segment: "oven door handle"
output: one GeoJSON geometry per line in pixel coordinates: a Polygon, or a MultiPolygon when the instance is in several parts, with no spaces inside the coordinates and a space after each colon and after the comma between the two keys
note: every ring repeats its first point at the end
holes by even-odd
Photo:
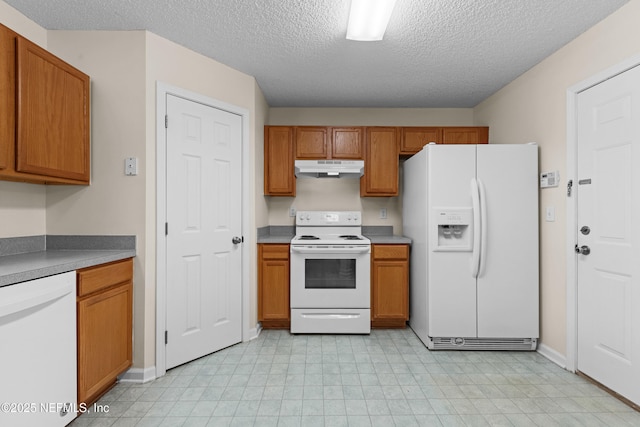
{"type": "Polygon", "coordinates": [[[291,252],[299,253],[304,254],[355,254],[370,253],[370,247],[366,246],[354,248],[326,247],[301,247],[291,246],[291,252]]]}

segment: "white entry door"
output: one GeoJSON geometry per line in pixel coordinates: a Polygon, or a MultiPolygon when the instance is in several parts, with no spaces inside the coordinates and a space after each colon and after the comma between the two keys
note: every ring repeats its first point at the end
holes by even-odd
{"type": "Polygon", "coordinates": [[[577,126],[578,145],[577,184],[578,211],[577,226],[577,244],[583,253],[577,255],[578,331],[578,370],[632,401],[640,405],[640,67],[636,67],[586,90],[578,95],[577,126]]]}
{"type": "Polygon", "coordinates": [[[242,329],[241,278],[241,214],[241,162],[242,120],[241,116],[168,94],[166,98],[167,118],[167,207],[167,256],[166,365],[167,369],[240,342],[242,329]]]}

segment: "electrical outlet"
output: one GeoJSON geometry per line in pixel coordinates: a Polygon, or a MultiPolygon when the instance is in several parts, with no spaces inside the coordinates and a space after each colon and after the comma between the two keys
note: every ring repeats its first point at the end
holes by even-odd
{"type": "Polygon", "coordinates": [[[295,217],[296,215],[296,209],[293,207],[291,207],[289,211],[289,217],[295,217]]]}
{"type": "Polygon", "coordinates": [[[385,208],[381,208],[379,214],[379,218],[382,219],[387,219],[387,209],[385,208]]]}

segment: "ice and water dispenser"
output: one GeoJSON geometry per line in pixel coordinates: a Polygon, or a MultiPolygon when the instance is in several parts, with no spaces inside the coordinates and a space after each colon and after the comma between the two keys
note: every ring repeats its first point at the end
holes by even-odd
{"type": "Polygon", "coordinates": [[[471,251],[473,243],[473,217],[471,208],[434,208],[433,211],[431,237],[434,239],[432,247],[434,251],[471,251]]]}

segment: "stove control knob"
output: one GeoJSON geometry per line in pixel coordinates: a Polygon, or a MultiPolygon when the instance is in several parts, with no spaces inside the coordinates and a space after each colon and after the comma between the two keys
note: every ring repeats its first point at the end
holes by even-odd
{"type": "Polygon", "coordinates": [[[310,214],[307,214],[306,217],[307,220],[310,220],[310,214]]]}

